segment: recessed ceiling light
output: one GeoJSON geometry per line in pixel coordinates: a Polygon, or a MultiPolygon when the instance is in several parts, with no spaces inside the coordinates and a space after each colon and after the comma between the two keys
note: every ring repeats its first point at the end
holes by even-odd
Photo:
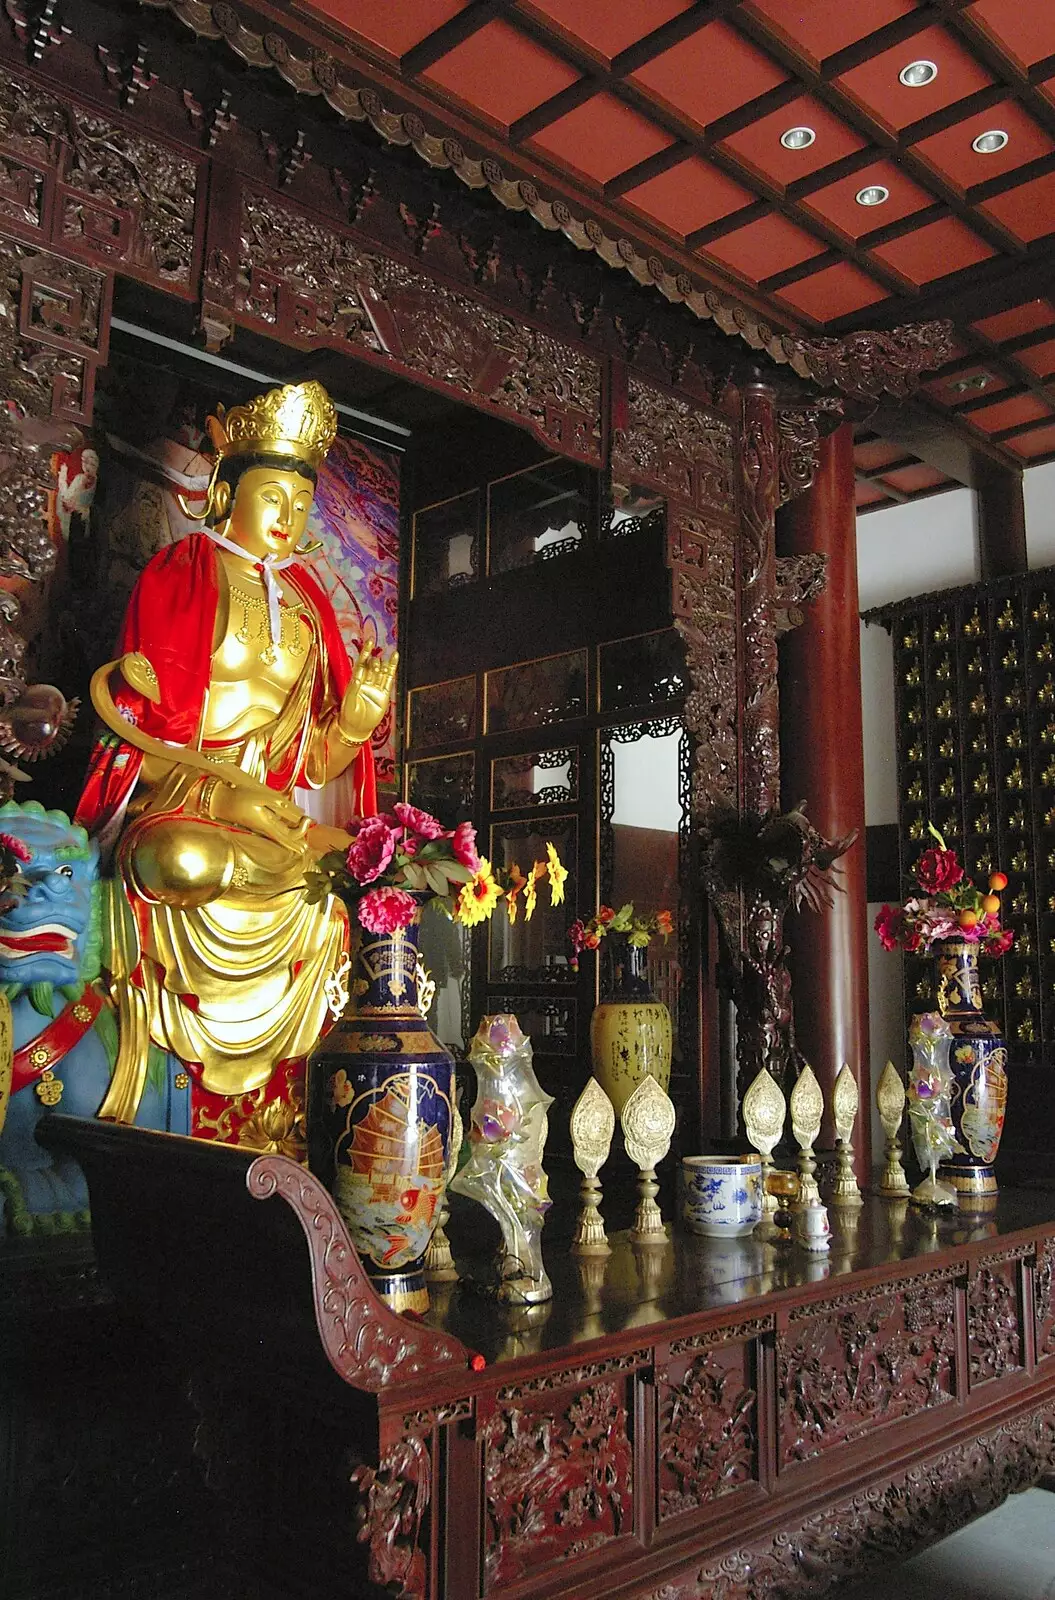
{"type": "Polygon", "coordinates": [[[986,154],[995,153],[1003,149],[1009,142],[1009,136],[1004,130],[994,129],[979,134],[972,142],[973,151],[980,154],[986,154]]]}
{"type": "Polygon", "coordinates": [[[961,394],[973,391],[981,391],[988,387],[994,380],[990,374],[983,372],[956,381],[949,385],[952,392],[961,394]]]}
{"type": "Polygon", "coordinates": [[[878,206],[886,202],[889,197],[889,189],[882,185],[869,185],[858,191],[855,197],[857,204],[866,207],[878,206]]]}
{"type": "Polygon", "coordinates": [[[932,60],[920,59],[907,64],[899,73],[899,80],[906,87],[921,87],[931,84],[938,74],[938,67],[932,60]]]}
{"type": "Polygon", "coordinates": [[[781,146],[791,150],[800,150],[810,147],[815,141],[816,135],[813,129],[805,126],[796,126],[785,131],[780,138],[781,146]]]}

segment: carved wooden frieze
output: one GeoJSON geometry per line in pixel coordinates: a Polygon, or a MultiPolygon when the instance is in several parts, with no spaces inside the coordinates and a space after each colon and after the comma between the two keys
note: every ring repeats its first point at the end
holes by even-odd
{"type": "Polygon", "coordinates": [[[815,1600],[875,1567],[888,1570],[891,1564],[963,1525],[965,1516],[978,1516],[1003,1502],[1009,1495],[1035,1483],[1055,1468],[1055,1403],[1045,1405],[912,1467],[909,1471],[865,1489],[752,1546],[740,1548],[684,1578],[666,1582],[652,1591],[651,1600],[815,1600]]]}
{"type": "Polygon", "coordinates": [[[1038,1254],[1034,1280],[1034,1295],[1036,1342],[1036,1355],[1038,1360],[1055,1355],[1055,1236],[1045,1239],[1038,1254]]]}
{"type": "Polygon", "coordinates": [[[195,292],[196,211],[201,161],[141,132],[52,95],[19,77],[5,74],[0,82],[0,215],[14,232],[31,234],[61,251],[144,279],[190,298],[195,292]]]}
{"type": "Polygon", "coordinates": [[[890,1292],[867,1292],[814,1304],[793,1313],[788,1329],[777,1337],[778,1388],[783,1400],[780,1421],[780,1458],[785,1464],[805,1460],[864,1435],[877,1427],[945,1403],[955,1397],[955,1296],[951,1280],[900,1285],[890,1292]]]}
{"type": "Polygon", "coordinates": [[[4,376],[4,399],[22,415],[78,424],[91,420],[95,371],[106,359],[111,282],[107,274],[42,250],[22,240],[0,232],[0,368],[4,376]]]}
{"type": "Polygon", "coordinates": [[[350,234],[271,194],[243,188],[235,261],[211,233],[206,263],[207,315],[215,330],[222,324],[225,298],[232,318],[304,349],[327,346],[391,365],[407,375],[471,399],[524,424],[552,448],[597,466],[601,458],[601,369],[598,359],[441,284],[427,274],[357,242],[350,234]]]}
{"type": "Polygon", "coordinates": [[[731,527],[717,518],[705,519],[674,503],[668,505],[668,558],[672,575],[674,626],[684,642],[691,685],[682,716],[694,740],[691,811],[696,819],[719,800],[734,805],[738,779],[738,626],[735,534],[731,527]]]}
{"type": "Polygon", "coordinates": [[[624,1380],[596,1382],[570,1396],[567,1406],[537,1410],[514,1404],[500,1405],[482,1430],[484,1457],[485,1534],[485,1587],[489,1592],[555,1562],[575,1558],[632,1529],[632,1460],[624,1380]]]}
{"type": "Polygon", "coordinates": [[[990,1258],[980,1263],[970,1279],[967,1296],[970,1383],[972,1387],[1005,1376],[1023,1365],[1018,1260],[990,1258]]]}
{"type": "Polygon", "coordinates": [[[757,1479],[758,1426],[756,1389],[750,1369],[752,1345],[748,1343],[728,1343],[707,1349],[688,1362],[685,1372],[675,1380],[668,1371],[657,1375],[659,1382],[659,1512],[661,1520],[699,1509],[757,1479]]]}
{"type": "Polygon", "coordinates": [[[666,388],[652,383],[632,371],[627,377],[625,398],[617,407],[612,449],[612,470],[615,481],[628,487],[643,483],[696,510],[706,510],[728,519],[735,516],[735,464],[733,433],[727,420],[666,388]]]}
{"type": "Polygon", "coordinates": [[[817,410],[802,406],[795,409],[781,408],[777,413],[779,444],[778,452],[779,472],[778,504],[782,506],[812,485],[819,459],[820,439],[817,410]]]}

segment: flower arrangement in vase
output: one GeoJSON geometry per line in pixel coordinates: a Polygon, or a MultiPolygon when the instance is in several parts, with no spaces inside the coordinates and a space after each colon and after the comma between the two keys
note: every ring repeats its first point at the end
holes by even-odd
{"type": "MultiPolygon", "coordinates": [[[[948,848],[942,835],[932,826],[928,829],[936,844],[924,851],[914,869],[914,884],[900,907],[883,905],[874,922],[883,948],[934,957],[935,1011],[949,1026],[953,1085],[949,1096],[954,1147],[944,1154],[937,1177],[956,1191],[961,1204],[984,1201],[997,1192],[993,1168],[1005,1116],[1007,1092],[1007,1051],[997,1023],[983,1017],[978,967],[979,954],[999,959],[1012,946],[1013,932],[1001,924],[1000,892],[1007,886],[1007,876],[997,869],[989,875],[987,889],[979,889],[964,871],[955,851],[948,848]]],[[[910,1040],[928,1036],[928,1013],[914,1019],[910,1040]]],[[[927,1115],[925,1099],[916,1109],[919,1116],[927,1115]]],[[[915,1080],[910,1077],[910,1097],[915,1080]]]]}
{"type": "Polygon", "coordinates": [[[634,1090],[650,1074],[665,1092],[669,1084],[672,1047],[672,1028],[669,1010],[652,996],[647,973],[647,950],[654,936],[667,940],[674,931],[672,915],[666,910],[642,916],[630,901],[617,910],[603,904],[589,920],[574,922],[568,932],[573,951],[570,966],[577,972],[582,951],[598,949],[605,941],[612,954],[611,992],[595,1008],[591,1018],[591,1050],[594,1075],[611,1100],[618,1118],[634,1090]]]}
{"type": "Polygon", "coordinates": [[[502,899],[510,921],[532,917],[540,881],[548,877],[552,903],[562,903],[567,873],[551,843],[545,860],[499,870],[478,853],[474,828],[468,822],[448,831],[433,815],[401,802],[390,816],[372,816],[359,823],[347,851],[325,854],[309,878],[309,893],[318,898],[334,892],[346,904],[357,940],[348,1006],[347,966],[330,1004],[343,1015],[312,1057],[309,1111],[309,1156],[313,1169],[330,1187],[376,1289],[393,1309],[421,1312],[429,1306],[422,1266],[445,1186],[454,1113],[454,1060],[425,1021],[429,983],[417,948],[421,912],[431,905],[465,928],[487,921],[502,899]]]}

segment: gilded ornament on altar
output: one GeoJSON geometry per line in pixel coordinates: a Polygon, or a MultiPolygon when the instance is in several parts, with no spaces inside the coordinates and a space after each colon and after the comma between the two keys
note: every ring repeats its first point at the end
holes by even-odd
{"type": "Polygon", "coordinates": [[[447,1197],[451,1182],[456,1173],[464,1135],[463,1123],[457,1104],[457,1082],[452,1076],[450,1150],[447,1162],[445,1190],[440,1205],[437,1224],[425,1254],[424,1267],[425,1279],[430,1283],[451,1283],[457,1281],[459,1277],[446,1231],[446,1226],[450,1213],[447,1197]]]}
{"type": "Polygon", "coordinates": [[[904,1083],[891,1061],[887,1061],[879,1078],[876,1090],[876,1103],[886,1140],[885,1159],[878,1193],[885,1198],[895,1200],[907,1199],[910,1189],[901,1159],[902,1148],[898,1137],[905,1113],[906,1093],[904,1083]]]}
{"type": "Polygon", "coordinates": [[[597,1176],[608,1158],[615,1126],[615,1115],[611,1100],[592,1075],[571,1111],[570,1132],[575,1163],[584,1176],[580,1189],[581,1210],[573,1233],[572,1252],[578,1255],[607,1255],[610,1250],[600,1209],[601,1191],[597,1176]]]}
{"type": "Polygon", "coordinates": [[[658,1187],[655,1177],[655,1167],[667,1154],[676,1123],[675,1109],[668,1095],[651,1075],[647,1075],[626,1102],[620,1119],[627,1156],[639,1169],[638,1191],[639,1197],[631,1238],[638,1243],[661,1243],[666,1241],[666,1232],[656,1198],[658,1187]]]}
{"type": "Polygon", "coordinates": [[[799,1163],[799,1196],[795,1207],[796,1211],[821,1204],[815,1176],[816,1166],[812,1147],[819,1136],[824,1108],[823,1093],[809,1063],[804,1063],[790,1096],[790,1106],[793,1134],[800,1147],[799,1163]]]}
{"type": "Polygon", "coordinates": [[[741,1106],[747,1140],[759,1153],[761,1160],[762,1215],[755,1231],[760,1238],[770,1240],[783,1236],[774,1218],[779,1208],[777,1197],[771,1190],[770,1183],[774,1165],[771,1153],[783,1135],[787,1106],[783,1092],[766,1067],[762,1067],[749,1087],[741,1106]]]}
{"type": "Polygon", "coordinates": [[[844,1063],[835,1081],[832,1098],[832,1110],[837,1142],[836,1149],[836,1173],[831,1196],[832,1204],[838,1207],[852,1209],[862,1207],[863,1201],[854,1170],[852,1138],[860,1101],[858,1085],[848,1064],[844,1063]]]}

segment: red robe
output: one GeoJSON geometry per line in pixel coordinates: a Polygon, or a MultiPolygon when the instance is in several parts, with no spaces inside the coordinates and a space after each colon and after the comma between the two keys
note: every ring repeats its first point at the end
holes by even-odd
{"type": "MultiPolygon", "coordinates": [[[[210,672],[219,592],[217,548],[206,534],[192,534],[156,554],[143,571],[131,595],[118,644],[118,656],[138,650],[150,661],[157,675],[160,697],[156,704],[122,681],[113,701],[142,732],[169,743],[197,747],[210,672]]],[[[93,833],[104,834],[118,822],[138,778],[143,758],[142,753],[107,731],[96,744],[75,819],[93,833]]],[[[318,619],[325,666],[318,683],[316,712],[339,704],[351,679],[351,666],[331,603],[316,579],[303,566],[295,565],[282,570],[318,619]]],[[[360,817],[376,813],[376,783],[372,749],[368,742],[359,750],[354,763],[356,801],[360,817]]],[[[282,789],[299,780],[301,774],[275,773],[269,777],[270,786],[282,789]]]]}

